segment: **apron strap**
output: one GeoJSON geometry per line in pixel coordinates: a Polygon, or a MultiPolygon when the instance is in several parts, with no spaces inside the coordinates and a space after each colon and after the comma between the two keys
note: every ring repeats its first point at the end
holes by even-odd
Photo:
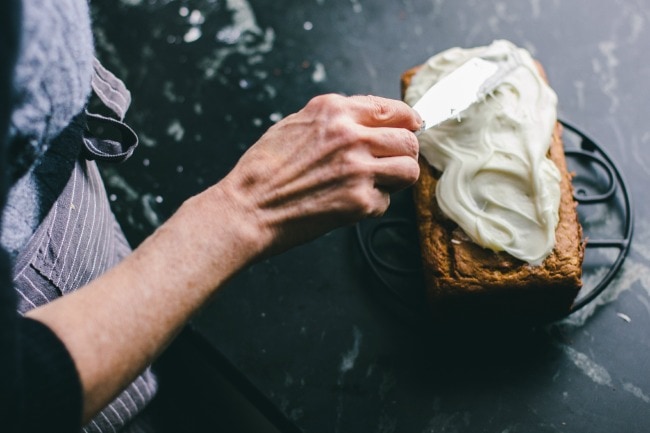
{"type": "Polygon", "coordinates": [[[131,94],[122,81],[104,67],[97,58],[94,58],[93,65],[94,71],[91,83],[93,89],[104,105],[111,109],[117,115],[119,120],[123,120],[131,102],[131,94]]]}
{"type": "Polygon", "coordinates": [[[83,140],[84,145],[82,149],[82,155],[89,160],[94,160],[119,163],[128,159],[133,153],[138,144],[138,138],[135,132],[124,122],[97,114],[85,112],[86,124],[86,129],[84,133],[83,140]]]}
{"type": "Polygon", "coordinates": [[[131,95],[124,83],[109,71],[95,58],[93,64],[94,72],[91,84],[94,91],[104,105],[115,114],[117,118],[109,117],[85,111],[85,126],[82,154],[86,159],[108,162],[123,162],[131,156],[138,144],[138,138],[136,134],[123,120],[131,102],[131,95]]]}

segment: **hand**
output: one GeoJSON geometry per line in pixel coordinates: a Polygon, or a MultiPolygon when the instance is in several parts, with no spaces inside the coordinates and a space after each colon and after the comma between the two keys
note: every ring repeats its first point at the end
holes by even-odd
{"type": "Polygon", "coordinates": [[[413,132],[420,128],[421,119],[409,106],[399,101],[369,96],[344,97],[337,95],[323,95],[313,99],[299,112],[289,116],[269,129],[265,135],[245,153],[231,173],[221,183],[231,197],[243,204],[247,211],[254,214],[261,230],[262,250],[276,252],[311,239],[337,227],[355,222],[362,218],[382,215],[389,206],[391,193],[412,185],[419,176],[417,139],[413,132]]]}
{"type": "Polygon", "coordinates": [[[308,240],[336,227],[370,216],[380,216],[389,205],[390,193],[412,184],[418,177],[418,143],[412,131],[419,129],[421,120],[413,110],[401,102],[373,97],[348,97],[328,95],[315,98],[302,110],[275,125],[248,151],[225,179],[207,190],[189,199],[127,258],[82,289],[29,312],[27,316],[43,322],[60,337],[73,358],[83,387],[84,423],[107,404],[156,357],[193,314],[204,305],[225,282],[251,261],[308,240]]]}

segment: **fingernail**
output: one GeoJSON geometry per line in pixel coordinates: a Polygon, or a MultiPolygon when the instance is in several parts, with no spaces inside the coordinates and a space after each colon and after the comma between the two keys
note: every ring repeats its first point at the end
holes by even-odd
{"type": "Polygon", "coordinates": [[[415,135],[418,136],[423,132],[425,131],[426,127],[426,122],[423,120],[422,119],[420,129],[416,131],[415,130],[415,135]]]}

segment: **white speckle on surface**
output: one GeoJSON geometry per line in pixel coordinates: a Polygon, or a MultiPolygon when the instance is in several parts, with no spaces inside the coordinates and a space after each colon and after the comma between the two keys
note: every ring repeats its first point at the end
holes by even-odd
{"type": "Polygon", "coordinates": [[[144,158],[142,162],[143,166],[147,167],[150,166],[150,160],[148,158],[144,158]]]}
{"type": "Polygon", "coordinates": [[[270,120],[275,123],[279,122],[283,118],[282,114],[278,112],[273,112],[275,113],[271,113],[269,117],[270,120]]]}
{"type": "Polygon", "coordinates": [[[252,122],[255,127],[259,127],[262,126],[263,122],[260,118],[254,118],[253,117],[252,122]]]}
{"type": "Polygon", "coordinates": [[[632,322],[631,321],[631,319],[628,315],[619,312],[618,314],[617,312],[617,316],[623,320],[624,321],[628,323],[632,322]]]}
{"type": "Polygon", "coordinates": [[[645,21],[644,17],[639,14],[634,14],[630,16],[630,26],[629,24],[630,34],[627,40],[628,43],[632,43],[636,42],[645,29],[645,21]]]}
{"type": "Polygon", "coordinates": [[[379,394],[381,400],[385,400],[389,393],[395,388],[397,384],[397,380],[395,376],[392,371],[382,372],[382,380],[379,386],[378,394],[379,394]]]}
{"type": "Polygon", "coordinates": [[[142,0],[121,0],[121,2],[123,5],[130,6],[138,6],[142,4],[142,0]]]}
{"type": "Polygon", "coordinates": [[[154,198],[155,202],[159,204],[163,202],[164,201],[162,196],[158,195],[154,198]]]}
{"type": "Polygon", "coordinates": [[[597,384],[612,387],[612,378],[608,371],[603,367],[592,360],[586,355],[568,346],[562,346],[563,351],[578,369],[585,375],[597,384]]]}
{"type": "Polygon", "coordinates": [[[354,336],[353,347],[349,351],[342,355],[342,358],[340,368],[341,373],[344,373],[354,368],[355,363],[360,351],[360,348],[362,337],[361,331],[355,326],[353,329],[353,338],[354,336]]]}
{"type": "Polygon", "coordinates": [[[276,97],[277,96],[277,92],[276,88],[270,85],[266,84],[264,85],[264,89],[267,95],[272,99],[276,97]]]}
{"type": "Polygon", "coordinates": [[[183,139],[185,132],[185,130],[179,120],[175,119],[169,124],[169,125],[166,131],[168,135],[169,135],[175,139],[175,141],[179,142],[183,139]]]}
{"type": "Polygon", "coordinates": [[[115,188],[121,190],[124,194],[124,198],[128,201],[132,201],[137,200],[139,195],[137,191],[132,187],[128,183],[121,175],[114,171],[110,171],[107,177],[107,183],[110,187],[115,188]]]}
{"type": "MultiPolygon", "coordinates": [[[[254,71],[253,73],[255,77],[261,80],[264,80],[268,78],[268,72],[263,70],[256,70],[258,71],[254,71]]],[[[260,62],[262,60],[260,56],[255,56],[256,62],[258,58],[260,62]]],[[[251,61],[249,64],[253,64],[251,61]]]]}
{"type": "Polygon", "coordinates": [[[393,417],[390,416],[386,413],[382,412],[379,419],[377,429],[377,433],[392,433],[396,432],[397,420],[393,417]]]}
{"type": "Polygon", "coordinates": [[[184,42],[189,43],[193,42],[199,39],[202,35],[202,33],[199,27],[192,27],[184,34],[183,38],[184,42]]]}
{"type": "Polygon", "coordinates": [[[301,419],[302,418],[304,414],[304,410],[301,408],[295,408],[291,410],[289,414],[289,418],[293,421],[297,421],[301,419]]]}
{"type": "Polygon", "coordinates": [[[155,199],[152,194],[148,193],[142,195],[141,200],[143,211],[144,218],[154,227],[158,227],[161,223],[161,220],[158,215],[154,207],[155,199]]]}
{"type": "Polygon", "coordinates": [[[504,21],[509,22],[513,22],[517,20],[517,17],[513,15],[509,15],[508,12],[508,7],[506,3],[502,2],[497,2],[493,5],[495,6],[495,11],[498,17],[504,21]]]}
{"type": "Polygon", "coordinates": [[[205,18],[200,10],[193,10],[190,14],[188,20],[188,22],[192,25],[199,25],[204,23],[205,22],[205,18]]]}
{"type": "Polygon", "coordinates": [[[285,371],[285,375],[284,386],[287,387],[291,386],[294,382],[293,378],[289,372],[285,371]]]}
{"type": "Polygon", "coordinates": [[[218,31],[216,37],[217,41],[223,42],[227,44],[233,44],[237,42],[241,35],[241,30],[237,28],[233,27],[227,27],[218,31]]]}
{"type": "Polygon", "coordinates": [[[534,18],[538,18],[540,15],[541,11],[540,4],[540,0],[531,0],[531,4],[532,16],[534,18]]]}
{"type": "Polygon", "coordinates": [[[304,30],[309,31],[313,29],[313,23],[309,21],[305,21],[303,25],[304,30]]]}
{"type": "Polygon", "coordinates": [[[623,385],[623,389],[638,398],[645,402],[650,404],[650,397],[647,396],[643,391],[643,390],[633,384],[629,383],[624,383],[623,385]]]}
{"type": "Polygon", "coordinates": [[[609,112],[612,113],[616,112],[620,104],[618,93],[618,84],[617,75],[615,70],[619,64],[619,61],[615,54],[618,47],[617,43],[614,41],[603,41],[598,44],[599,51],[605,59],[605,66],[604,68],[596,58],[594,61],[594,70],[600,78],[603,93],[610,98],[610,103],[609,112]]]}
{"type": "Polygon", "coordinates": [[[154,138],[150,137],[142,132],[139,132],[138,135],[139,143],[140,143],[147,147],[154,147],[157,145],[157,141],[154,138]]]}
{"type": "Polygon", "coordinates": [[[261,54],[270,52],[273,47],[275,36],[273,29],[269,28],[264,30],[259,27],[250,4],[245,0],[226,0],[226,9],[231,12],[232,20],[231,24],[220,29],[214,37],[219,44],[212,52],[199,62],[199,66],[203,71],[205,78],[211,79],[217,76],[222,64],[230,55],[238,53],[246,57],[250,65],[260,61],[254,59],[261,54]]]}
{"type": "Polygon", "coordinates": [[[183,6],[179,8],[179,15],[182,17],[187,17],[189,14],[189,10],[187,7],[183,6]]]}
{"type": "Polygon", "coordinates": [[[574,82],[574,86],[576,90],[576,96],[577,104],[578,108],[582,110],[583,109],[585,108],[585,103],[584,82],[579,80],[575,81],[574,82]]]}
{"type": "Polygon", "coordinates": [[[174,102],[178,101],[178,96],[175,94],[174,89],[174,82],[168,80],[163,83],[162,92],[163,96],[170,102],[174,102]]]}
{"type": "Polygon", "coordinates": [[[426,426],[422,431],[424,433],[455,432],[466,431],[470,424],[470,413],[466,411],[453,412],[449,413],[442,410],[441,405],[440,398],[436,397],[434,401],[432,411],[435,415],[431,418],[426,426]]]}
{"type": "Polygon", "coordinates": [[[315,65],[314,70],[312,74],[312,80],[314,83],[318,83],[322,82],[326,80],[327,76],[324,65],[323,64],[319,62],[315,62],[315,65]]]}
{"type": "Polygon", "coordinates": [[[359,13],[363,12],[363,8],[359,0],[351,0],[353,12],[355,13],[359,13]]]}
{"type": "Polygon", "coordinates": [[[640,146],[638,141],[634,141],[634,146],[632,151],[633,157],[640,163],[637,167],[641,169],[646,175],[650,176],[650,159],[647,151],[646,150],[650,144],[650,131],[644,131],[640,138],[640,146]]]}

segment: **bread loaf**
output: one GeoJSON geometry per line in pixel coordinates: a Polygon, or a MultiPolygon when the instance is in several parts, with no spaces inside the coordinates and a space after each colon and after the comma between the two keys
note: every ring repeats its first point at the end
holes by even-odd
{"type": "MultiPolygon", "coordinates": [[[[567,314],[582,285],[582,264],[584,253],[584,242],[574,200],[570,174],[567,169],[562,140],[562,127],[556,118],[553,135],[549,137],[548,156],[560,172],[559,183],[560,193],[557,224],[555,228],[555,241],[551,252],[538,264],[532,264],[505,252],[483,247],[471,239],[459,226],[442,211],[438,203],[436,187],[441,174],[421,154],[420,159],[421,175],[413,190],[427,298],[435,319],[445,321],[491,320],[500,321],[521,320],[535,322],[554,319],[567,314]]],[[[401,78],[402,98],[406,94],[414,76],[423,66],[417,66],[404,72],[401,78]]],[[[541,75],[546,79],[539,63],[541,75]]]]}

